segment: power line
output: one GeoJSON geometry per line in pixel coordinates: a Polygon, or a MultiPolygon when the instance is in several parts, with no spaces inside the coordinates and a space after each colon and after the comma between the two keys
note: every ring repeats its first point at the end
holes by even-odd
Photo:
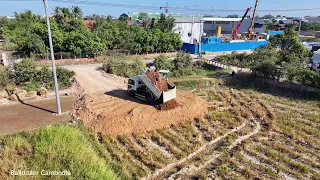
{"type": "MultiPolygon", "coordinates": [[[[72,0],[50,0],[50,1],[76,4],[89,5],[103,6],[116,7],[129,8],[144,9],[155,10],[159,10],[159,6],[153,6],[139,5],[125,4],[111,3],[92,1],[72,0]]],[[[212,13],[212,11],[225,12],[243,12],[243,9],[213,9],[195,8],[192,7],[199,7],[197,6],[175,6],[171,7],[165,7],[168,9],[173,9],[176,11],[194,11],[201,12],[212,13]]],[[[260,12],[286,12],[299,11],[303,11],[320,10],[320,6],[319,8],[310,8],[290,9],[262,9],[258,11],[260,12]]],[[[4,1],[11,2],[16,2],[23,1],[21,2],[32,1],[40,1],[38,0],[0,0],[0,2],[6,2],[4,1]]]]}

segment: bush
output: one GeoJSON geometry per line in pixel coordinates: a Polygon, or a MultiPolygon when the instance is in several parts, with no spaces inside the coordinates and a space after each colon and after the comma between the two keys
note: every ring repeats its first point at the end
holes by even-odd
{"type": "Polygon", "coordinates": [[[163,55],[159,55],[161,56],[157,56],[154,61],[154,66],[155,66],[157,70],[168,70],[172,69],[172,65],[170,61],[169,61],[167,56],[163,55]]]}
{"type": "Polygon", "coordinates": [[[7,84],[10,82],[8,70],[6,67],[0,66],[0,90],[2,90],[6,85],[7,84]]]}
{"type": "Polygon", "coordinates": [[[195,73],[192,68],[181,68],[183,69],[174,70],[171,74],[171,76],[176,77],[190,76],[195,74],[195,73]]]}
{"type": "Polygon", "coordinates": [[[21,84],[22,89],[23,89],[29,92],[32,91],[38,91],[40,87],[39,83],[34,81],[30,81],[32,82],[25,82],[21,84]]]}
{"type": "Polygon", "coordinates": [[[297,81],[298,82],[302,84],[307,85],[314,87],[320,88],[320,73],[318,72],[306,69],[305,69],[303,70],[302,70],[298,72],[296,77],[297,81]]]}
{"type": "Polygon", "coordinates": [[[192,65],[192,58],[190,54],[183,52],[185,51],[180,51],[176,56],[176,58],[172,61],[174,70],[177,70],[185,68],[190,68],[192,65]]]}
{"type": "Polygon", "coordinates": [[[36,67],[36,62],[30,59],[23,59],[22,61],[14,65],[14,77],[15,81],[17,84],[25,82],[28,82],[33,80],[37,72],[36,67]]]}
{"type": "Polygon", "coordinates": [[[142,73],[142,72],[145,67],[145,66],[144,62],[140,59],[138,59],[138,58],[131,61],[127,61],[123,58],[120,58],[112,57],[104,64],[103,65],[103,69],[108,73],[113,74],[124,77],[129,77],[137,75],[142,73]]]}
{"type": "Polygon", "coordinates": [[[37,72],[35,78],[34,78],[36,82],[38,82],[39,85],[43,87],[47,87],[45,88],[49,89],[51,88],[47,88],[48,83],[53,81],[53,75],[51,70],[47,67],[43,67],[38,71],[37,72]]]}
{"type": "MultiPolygon", "coordinates": [[[[73,77],[75,74],[75,72],[61,67],[58,67],[56,70],[58,82],[59,84],[59,88],[66,88],[70,86],[71,85],[71,81],[73,77]]],[[[49,83],[48,85],[47,83],[47,87],[51,84],[49,83]]],[[[51,89],[49,88],[48,88],[46,89],[51,89]]],[[[49,87],[50,87],[53,88],[50,86],[49,87]]],[[[53,86],[53,83],[52,84],[53,86]]]]}
{"type": "Polygon", "coordinates": [[[267,62],[262,62],[258,64],[255,65],[252,69],[253,73],[256,75],[262,76],[264,77],[271,78],[275,79],[275,78],[280,76],[278,69],[275,63],[270,61],[265,61],[267,62]]]}

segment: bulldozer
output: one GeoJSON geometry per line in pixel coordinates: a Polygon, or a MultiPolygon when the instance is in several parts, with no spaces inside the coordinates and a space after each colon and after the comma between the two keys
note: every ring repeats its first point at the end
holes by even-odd
{"type": "Polygon", "coordinates": [[[149,69],[143,71],[142,75],[139,75],[129,78],[128,83],[128,88],[127,90],[130,95],[136,98],[144,101],[151,105],[159,105],[169,101],[176,98],[176,86],[171,85],[168,81],[168,75],[169,71],[167,70],[153,71],[149,69]]]}

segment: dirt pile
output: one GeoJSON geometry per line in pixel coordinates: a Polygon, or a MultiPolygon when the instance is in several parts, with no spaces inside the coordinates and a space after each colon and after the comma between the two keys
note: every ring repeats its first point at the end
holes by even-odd
{"type": "Polygon", "coordinates": [[[166,79],[158,72],[146,72],[145,74],[158,89],[162,91],[168,91],[168,83],[166,79]]]}
{"type": "Polygon", "coordinates": [[[162,104],[156,107],[160,110],[163,111],[164,111],[173,109],[178,107],[181,105],[174,99],[172,100],[171,100],[162,104]]]}
{"type": "Polygon", "coordinates": [[[164,106],[169,110],[163,111],[159,110],[151,106],[139,102],[135,99],[130,99],[126,94],[121,98],[108,95],[104,95],[98,94],[84,97],[79,104],[82,104],[76,112],[77,117],[83,120],[84,124],[93,131],[114,136],[136,133],[142,133],[154,130],[166,128],[176,124],[191,121],[195,118],[199,118],[203,116],[207,113],[207,102],[189,91],[177,91],[177,95],[176,102],[172,101],[164,106]],[[170,109],[173,103],[174,107],[177,103],[179,106],[173,109],[170,109]]]}

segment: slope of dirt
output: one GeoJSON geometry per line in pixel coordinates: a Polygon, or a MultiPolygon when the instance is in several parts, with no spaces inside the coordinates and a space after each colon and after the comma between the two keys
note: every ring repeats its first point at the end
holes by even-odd
{"type": "Polygon", "coordinates": [[[164,111],[173,109],[178,107],[181,105],[174,99],[172,100],[171,100],[162,104],[158,106],[158,109],[164,111]]]}
{"type": "Polygon", "coordinates": [[[162,111],[158,110],[154,107],[145,104],[141,104],[141,102],[135,102],[135,99],[131,99],[123,94],[117,94],[117,96],[105,95],[98,94],[89,96],[85,96],[82,100],[82,106],[75,114],[75,116],[82,119],[85,125],[95,132],[97,132],[114,136],[136,133],[142,133],[153,130],[167,128],[173,125],[188,121],[191,121],[195,118],[199,118],[205,115],[208,111],[207,106],[208,108],[207,102],[191,92],[177,90],[177,98],[175,99],[180,106],[166,111],[162,111]]]}
{"type": "Polygon", "coordinates": [[[146,72],[145,74],[158,89],[162,91],[168,91],[168,83],[166,79],[158,72],[146,72]]]}

